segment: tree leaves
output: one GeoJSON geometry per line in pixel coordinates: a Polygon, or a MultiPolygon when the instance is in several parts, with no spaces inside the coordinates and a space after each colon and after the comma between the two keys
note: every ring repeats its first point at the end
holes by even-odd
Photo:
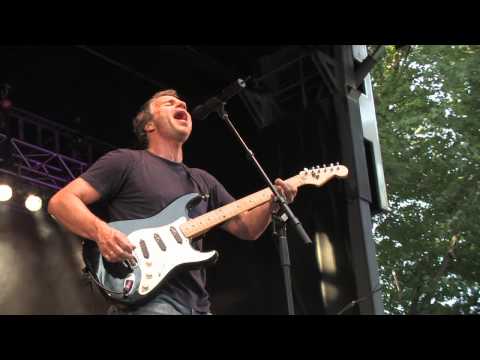
{"type": "Polygon", "coordinates": [[[478,124],[480,112],[480,47],[467,45],[457,46],[439,46],[414,46],[408,54],[396,51],[393,46],[388,46],[384,61],[375,68],[372,75],[385,173],[389,195],[391,212],[376,216],[375,236],[377,244],[381,281],[385,288],[384,299],[386,312],[398,314],[414,313],[476,313],[480,311],[478,278],[480,265],[477,255],[480,249],[480,223],[477,218],[480,193],[480,133],[478,124]]]}

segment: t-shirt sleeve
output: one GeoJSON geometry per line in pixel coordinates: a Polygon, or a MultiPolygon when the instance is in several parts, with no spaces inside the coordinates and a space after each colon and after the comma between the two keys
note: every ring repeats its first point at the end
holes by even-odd
{"type": "Polygon", "coordinates": [[[128,149],[118,149],[109,152],[96,161],[96,162],[79,176],[86,181],[100,193],[103,199],[111,197],[119,191],[125,181],[131,166],[132,157],[128,149]]]}

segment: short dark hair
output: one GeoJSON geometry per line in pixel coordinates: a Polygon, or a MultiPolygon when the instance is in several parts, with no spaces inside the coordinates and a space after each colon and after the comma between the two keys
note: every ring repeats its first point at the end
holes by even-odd
{"type": "Polygon", "coordinates": [[[133,126],[133,131],[141,147],[146,148],[148,147],[148,140],[147,135],[144,128],[147,123],[151,120],[153,116],[150,110],[150,105],[153,100],[159,97],[164,96],[173,96],[177,98],[180,98],[176,90],[172,89],[168,89],[157,92],[153,95],[148,101],[144,103],[137,114],[134,118],[132,122],[133,126]]]}

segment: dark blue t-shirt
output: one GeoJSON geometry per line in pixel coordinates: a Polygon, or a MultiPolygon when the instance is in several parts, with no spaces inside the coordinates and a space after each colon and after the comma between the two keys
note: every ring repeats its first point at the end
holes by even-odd
{"type": "MultiPolygon", "coordinates": [[[[188,167],[182,163],[176,163],[155,155],[146,150],[117,149],[108,153],[95,162],[89,169],[80,176],[100,193],[107,207],[108,217],[107,222],[147,218],[157,214],[175,200],[185,194],[195,192],[209,195],[208,201],[202,201],[189,213],[192,218],[234,201],[234,199],[216,179],[204,170],[188,167]]],[[[198,311],[207,312],[211,306],[205,286],[206,282],[206,273],[204,268],[197,270],[179,272],[162,285],[160,292],[168,295],[177,301],[198,311]]],[[[202,239],[192,243],[193,247],[201,251],[203,246],[202,239]]]]}

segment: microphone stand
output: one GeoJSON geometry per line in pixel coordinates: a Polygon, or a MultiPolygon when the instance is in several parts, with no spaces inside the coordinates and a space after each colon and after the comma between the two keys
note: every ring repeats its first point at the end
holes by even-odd
{"type": "Polygon", "coordinates": [[[225,108],[226,103],[219,100],[216,106],[217,114],[224,120],[237,139],[240,143],[255,167],[264,179],[268,186],[272,191],[275,196],[275,200],[280,206],[279,214],[283,214],[279,217],[272,213],[272,219],[274,223],[274,235],[277,235],[279,243],[278,249],[280,254],[281,264],[283,270],[289,315],[294,315],[293,300],[290,271],[290,264],[286,225],[289,220],[300,237],[306,244],[310,244],[311,240],[300,222],[293,213],[286,201],[277,190],[255,157],[254,153],[250,150],[230,120],[229,116],[225,108]]]}
{"type": "Polygon", "coordinates": [[[284,213],[280,214],[272,214],[273,231],[273,235],[277,236],[278,245],[277,248],[279,252],[281,266],[283,271],[284,283],[286,292],[288,313],[290,315],[294,315],[294,309],[293,294],[291,276],[290,268],[291,268],[287,238],[287,226],[288,216],[284,213]]]}

